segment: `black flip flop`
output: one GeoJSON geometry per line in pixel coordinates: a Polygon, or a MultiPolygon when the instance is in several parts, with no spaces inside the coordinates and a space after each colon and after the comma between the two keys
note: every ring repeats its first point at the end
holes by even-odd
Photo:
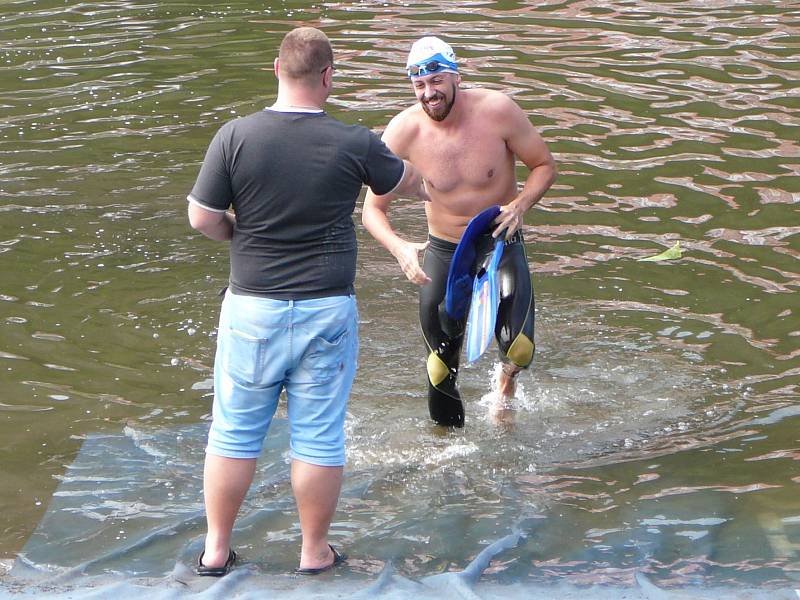
{"type": "Polygon", "coordinates": [[[340,554],[330,543],[329,546],[334,556],[334,559],[332,563],[326,566],[318,568],[296,568],[295,573],[302,575],[317,575],[328,571],[347,560],[347,556],[344,554],[340,554]]]}
{"type": "Polygon", "coordinates": [[[234,565],[238,557],[236,553],[231,549],[224,565],[219,567],[208,567],[202,564],[202,559],[204,555],[204,550],[198,557],[195,569],[196,574],[200,576],[221,577],[228,574],[234,565]]]}

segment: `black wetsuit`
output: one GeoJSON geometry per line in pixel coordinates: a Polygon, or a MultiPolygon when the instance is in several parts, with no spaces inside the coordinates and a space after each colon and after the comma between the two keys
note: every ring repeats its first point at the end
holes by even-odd
{"type": "MultiPolygon", "coordinates": [[[[428,349],[427,365],[429,409],[431,418],[441,425],[462,427],[464,423],[464,409],[456,384],[460,354],[467,320],[454,320],[447,315],[444,306],[448,269],[457,244],[429,235],[430,245],[424,255],[422,268],[432,281],[422,287],[420,294],[420,323],[428,349]]],[[[506,244],[498,270],[500,302],[495,329],[501,360],[521,368],[529,367],[533,357],[534,306],[533,289],[522,234],[518,230],[506,244]]],[[[496,242],[488,233],[480,237],[477,245],[476,272],[488,265],[496,242]]]]}

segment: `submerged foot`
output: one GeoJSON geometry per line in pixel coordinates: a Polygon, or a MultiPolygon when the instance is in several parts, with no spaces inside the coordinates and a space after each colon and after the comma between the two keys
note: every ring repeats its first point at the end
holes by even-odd
{"type": "Polygon", "coordinates": [[[238,559],[238,555],[231,549],[229,549],[225,560],[223,564],[215,566],[209,565],[204,562],[205,551],[198,556],[195,568],[196,574],[200,576],[217,577],[222,577],[228,574],[238,559]]]}
{"type": "Polygon", "coordinates": [[[294,572],[304,575],[314,575],[322,573],[329,570],[345,561],[347,556],[337,551],[332,545],[328,544],[323,552],[314,554],[306,558],[305,554],[301,552],[301,566],[294,572]]]}
{"type": "Polygon", "coordinates": [[[222,568],[228,563],[231,558],[231,549],[227,546],[219,548],[207,543],[205,548],[198,560],[198,565],[207,568],[222,568]]]}
{"type": "Polygon", "coordinates": [[[514,400],[516,392],[516,378],[521,369],[513,365],[505,364],[499,369],[496,380],[495,391],[492,395],[492,400],[489,409],[489,416],[494,423],[500,425],[509,425],[513,423],[516,410],[514,404],[514,400]]]}
{"type": "Polygon", "coordinates": [[[516,411],[513,401],[513,397],[506,397],[499,393],[494,393],[492,399],[488,413],[491,420],[495,425],[508,426],[514,423],[516,411]]]}
{"type": "Polygon", "coordinates": [[[464,407],[458,391],[455,386],[455,378],[447,378],[439,387],[433,386],[429,379],[428,384],[428,396],[429,412],[432,419],[439,425],[449,427],[464,427],[464,407]]]}

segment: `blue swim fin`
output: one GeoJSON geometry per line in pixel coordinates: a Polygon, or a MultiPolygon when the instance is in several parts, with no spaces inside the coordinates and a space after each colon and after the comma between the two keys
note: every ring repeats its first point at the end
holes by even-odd
{"type": "Polygon", "coordinates": [[[494,333],[498,308],[500,299],[498,275],[498,268],[503,252],[505,244],[503,239],[499,239],[496,243],[491,259],[485,270],[474,281],[472,297],[467,321],[466,338],[467,361],[472,362],[478,359],[488,347],[494,333]]]}
{"type": "Polygon", "coordinates": [[[455,320],[461,320],[466,316],[470,298],[470,293],[473,286],[475,275],[476,246],[480,237],[492,227],[494,219],[500,214],[500,206],[492,205],[471,219],[462,235],[461,239],[455,250],[449,267],[444,305],[448,316],[455,320]]]}

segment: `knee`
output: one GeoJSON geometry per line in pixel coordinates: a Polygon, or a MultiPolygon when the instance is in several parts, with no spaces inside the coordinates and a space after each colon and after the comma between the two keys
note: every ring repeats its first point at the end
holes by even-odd
{"type": "Polygon", "coordinates": [[[318,431],[314,434],[293,431],[290,440],[290,454],[293,459],[299,460],[305,463],[319,466],[336,467],[345,465],[345,438],[343,428],[337,426],[328,431],[318,431]]]}
{"type": "Polygon", "coordinates": [[[531,364],[535,350],[535,344],[528,336],[523,333],[519,333],[509,346],[507,350],[504,352],[505,356],[511,364],[519,368],[526,368],[531,364]]]}
{"type": "Polygon", "coordinates": [[[439,355],[434,352],[431,352],[428,357],[426,364],[427,373],[430,383],[434,386],[440,385],[448,376],[450,372],[449,368],[439,355]]]}

